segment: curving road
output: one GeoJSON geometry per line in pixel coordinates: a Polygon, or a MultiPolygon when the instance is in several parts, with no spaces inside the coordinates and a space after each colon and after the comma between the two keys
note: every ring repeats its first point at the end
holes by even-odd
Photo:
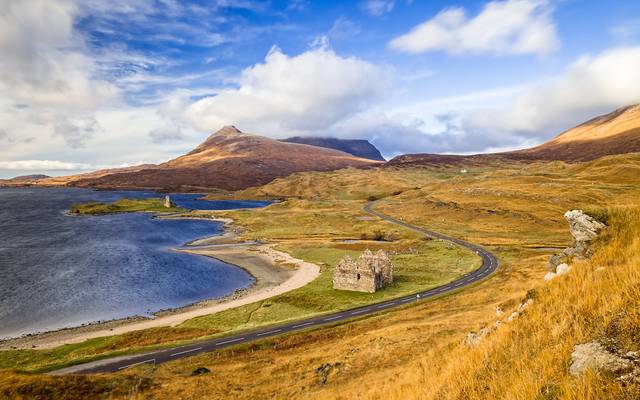
{"type": "Polygon", "coordinates": [[[132,355],[110,358],[70,367],[52,372],[53,375],[77,373],[86,374],[104,372],[115,372],[131,367],[144,364],[157,364],[201,353],[215,351],[230,346],[285,334],[323,325],[331,324],[349,319],[376,313],[413,302],[421,301],[450,292],[455,291],[479,281],[485,278],[497,270],[499,263],[496,256],[480,246],[436,232],[417,227],[378,212],[372,209],[373,202],[368,202],[362,209],[368,213],[389,222],[433,238],[444,240],[473,251],[482,258],[482,265],[476,270],[460,277],[452,282],[422,292],[356,308],[288,323],[270,326],[248,332],[244,332],[218,338],[205,340],[187,345],[132,355]]]}

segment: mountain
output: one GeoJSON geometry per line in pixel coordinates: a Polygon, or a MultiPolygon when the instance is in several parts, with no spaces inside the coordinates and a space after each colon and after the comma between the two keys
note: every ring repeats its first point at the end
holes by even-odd
{"type": "Polygon", "coordinates": [[[354,156],[377,161],[386,161],[378,149],[367,140],[353,140],[333,138],[317,137],[296,137],[280,140],[284,142],[304,144],[343,151],[354,156]]]}
{"type": "Polygon", "coordinates": [[[506,153],[509,158],[543,160],[561,160],[570,162],[587,161],[609,155],[640,152],[640,105],[632,105],[595,118],[562,133],[551,140],[539,146],[533,148],[506,153]]]}
{"type": "Polygon", "coordinates": [[[357,157],[341,151],[294,143],[287,143],[256,135],[244,133],[232,126],[227,126],[210,136],[196,148],[187,154],[159,165],[150,165],[114,171],[99,171],[89,174],[67,177],[66,185],[84,187],[118,189],[130,188],[175,191],[195,191],[215,188],[226,190],[238,190],[267,183],[276,178],[284,177],[296,172],[309,171],[327,171],[351,167],[364,167],[378,164],[374,161],[357,157]]]}
{"type": "Polygon", "coordinates": [[[592,119],[560,134],[548,142],[532,148],[501,153],[489,154],[481,154],[469,156],[428,154],[410,154],[398,156],[388,162],[389,166],[400,165],[404,166],[417,165],[448,165],[467,164],[476,162],[483,163],[489,160],[509,159],[514,160],[557,160],[569,162],[579,162],[590,161],[604,156],[640,152],[640,105],[632,105],[592,119]]]}

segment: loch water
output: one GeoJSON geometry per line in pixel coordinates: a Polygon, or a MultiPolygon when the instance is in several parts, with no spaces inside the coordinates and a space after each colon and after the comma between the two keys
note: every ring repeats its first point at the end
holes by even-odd
{"type": "MultiPolygon", "coordinates": [[[[176,252],[175,248],[196,239],[221,233],[222,226],[216,222],[201,220],[167,220],[154,218],[150,213],[135,213],[98,216],[70,216],[66,213],[72,204],[92,201],[109,202],[122,198],[163,197],[152,192],[101,191],[73,188],[0,188],[0,338],[77,326],[82,324],[140,315],[145,316],[159,310],[184,306],[205,299],[224,296],[252,284],[253,278],[242,269],[207,257],[176,252]]],[[[181,194],[171,196],[178,206],[193,209],[224,209],[261,207],[268,204],[263,202],[209,201],[199,200],[199,195],[181,194]]]]}

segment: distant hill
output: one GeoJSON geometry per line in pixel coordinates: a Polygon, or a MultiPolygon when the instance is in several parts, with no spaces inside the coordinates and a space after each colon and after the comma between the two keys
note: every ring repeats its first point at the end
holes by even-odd
{"type": "Polygon", "coordinates": [[[34,184],[44,179],[50,178],[49,176],[40,174],[36,174],[32,175],[26,175],[18,176],[8,179],[0,179],[0,186],[20,186],[34,184]]]}
{"type": "Polygon", "coordinates": [[[640,152],[640,105],[632,105],[595,118],[568,130],[560,134],[548,142],[532,148],[508,152],[491,154],[482,154],[469,156],[428,154],[410,154],[398,156],[388,162],[388,166],[399,165],[405,166],[414,165],[452,165],[503,159],[518,160],[557,160],[569,162],[580,162],[589,161],[610,155],[640,152]]]}
{"type": "Polygon", "coordinates": [[[333,138],[317,137],[296,137],[280,140],[284,142],[304,144],[320,147],[334,149],[342,151],[358,157],[379,161],[386,161],[378,149],[367,140],[358,139],[354,140],[333,138]]]}
{"type": "Polygon", "coordinates": [[[608,114],[597,117],[562,133],[553,139],[539,146],[533,148],[505,153],[509,158],[544,160],[562,160],[571,162],[580,161],[587,161],[610,155],[640,152],[640,105],[634,105],[619,109],[608,114]]]}
{"type": "Polygon", "coordinates": [[[357,157],[341,151],[294,143],[287,143],[256,135],[244,133],[232,126],[227,126],[210,136],[194,150],[185,155],[158,165],[147,165],[112,171],[107,170],[64,178],[51,179],[46,183],[84,187],[117,189],[132,188],[174,191],[193,191],[213,189],[238,190],[267,183],[276,178],[284,177],[296,172],[311,171],[327,171],[350,167],[363,167],[378,164],[374,161],[357,157]]]}
{"type": "Polygon", "coordinates": [[[51,178],[47,175],[41,174],[34,174],[32,175],[27,175],[17,176],[10,179],[10,180],[15,181],[33,181],[42,179],[51,178]]]}

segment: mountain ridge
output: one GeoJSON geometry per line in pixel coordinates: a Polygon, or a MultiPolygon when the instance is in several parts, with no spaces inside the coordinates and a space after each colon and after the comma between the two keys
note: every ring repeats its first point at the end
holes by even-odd
{"type": "Polygon", "coordinates": [[[504,159],[518,161],[550,161],[583,162],[611,155],[640,152],[640,104],[636,104],[617,109],[609,113],[600,115],[574,127],[566,130],[546,142],[531,148],[499,153],[477,154],[468,156],[462,155],[449,155],[425,153],[407,154],[394,157],[386,165],[431,165],[454,164],[479,161],[504,159]]]}
{"type": "Polygon", "coordinates": [[[377,148],[367,140],[361,139],[343,139],[331,137],[321,137],[317,136],[311,137],[305,137],[295,136],[290,138],[279,140],[283,142],[305,144],[314,146],[339,150],[358,157],[379,161],[387,161],[385,159],[377,148]]]}
{"type": "Polygon", "coordinates": [[[201,144],[186,154],[160,164],[109,171],[97,171],[93,173],[43,181],[42,185],[63,183],[69,186],[108,189],[144,189],[170,191],[195,191],[215,189],[228,190],[238,190],[267,183],[279,177],[284,177],[296,172],[313,171],[328,171],[350,167],[365,167],[377,164],[377,162],[357,157],[341,151],[294,143],[286,143],[265,137],[243,132],[233,126],[225,126],[205,139],[201,144]]]}

